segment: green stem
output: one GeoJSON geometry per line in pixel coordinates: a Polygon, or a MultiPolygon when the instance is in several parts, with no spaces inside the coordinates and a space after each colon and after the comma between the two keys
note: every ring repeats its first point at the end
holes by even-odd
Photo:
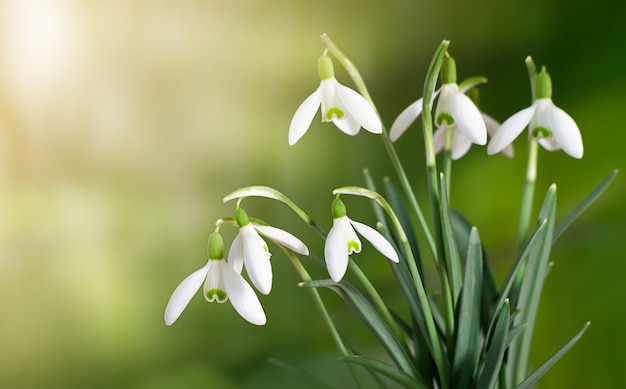
{"type": "MultiPolygon", "coordinates": [[[[446,192],[449,198],[450,191],[451,175],[451,169],[452,161],[451,157],[452,137],[452,131],[450,127],[446,127],[445,134],[445,140],[443,157],[446,192]]],[[[450,200],[448,197],[448,203],[450,200]]]]}
{"type": "Polygon", "coordinates": [[[538,144],[537,140],[531,139],[529,142],[529,149],[526,174],[522,197],[518,235],[517,247],[519,252],[523,248],[528,236],[531,218],[534,193],[536,180],[537,168],[538,144]]]}
{"type": "MultiPolygon", "coordinates": [[[[395,149],[389,137],[388,132],[383,124],[382,140],[389,157],[399,179],[404,192],[415,215],[420,225],[432,255],[436,257],[436,245],[422,211],[410,183],[395,149]]],[[[335,58],[339,61],[349,74],[360,94],[369,102],[377,113],[376,107],[357,68],[348,58],[332,41],[326,34],[322,34],[321,38],[335,58]]]]}

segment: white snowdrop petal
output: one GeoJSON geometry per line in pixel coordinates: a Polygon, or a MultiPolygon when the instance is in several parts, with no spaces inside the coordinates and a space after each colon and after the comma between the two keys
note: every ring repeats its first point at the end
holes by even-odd
{"type": "Polygon", "coordinates": [[[342,226],[334,222],[338,219],[334,219],[333,226],[326,238],[324,250],[325,261],[327,269],[331,278],[335,282],[340,282],[346,272],[348,265],[349,258],[347,246],[347,241],[342,226]]]}
{"type": "Polygon", "coordinates": [[[291,122],[288,135],[288,141],[290,146],[293,146],[307,131],[315,115],[319,108],[322,98],[322,86],[320,85],[317,90],[305,99],[303,103],[299,106],[294,115],[291,122]]]}
{"type": "Polygon", "coordinates": [[[472,145],[472,141],[468,138],[467,138],[456,126],[452,128],[452,132],[451,157],[453,160],[457,160],[464,156],[468,152],[472,145]]]}
{"type": "Polygon", "coordinates": [[[395,142],[414,122],[421,114],[423,106],[423,102],[422,98],[420,98],[402,111],[392,124],[389,135],[392,142],[395,142]]]}
{"type": "Polygon", "coordinates": [[[266,322],[266,316],[258,298],[251,286],[246,282],[244,278],[233,269],[225,262],[222,267],[222,272],[227,294],[234,308],[239,314],[242,317],[249,322],[256,325],[264,325],[266,322]]]}
{"type": "Polygon", "coordinates": [[[479,145],[485,145],[487,141],[487,136],[485,123],[480,112],[470,98],[458,91],[450,96],[451,100],[449,108],[450,109],[449,114],[453,117],[456,127],[472,142],[479,145]]]}
{"type": "Polygon", "coordinates": [[[272,272],[270,258],[270,254],[267,245],[251,224],[248,224],[240,229],[243,241],[243,251],[244,263],[249,277],[255,287],[262,293],[266,295],[271,291],[272,283],[272,272]]]}
{"type": "Polygon", "coordinates": [[[353,136],[357,135],[359,133],[361,126],[353,117],[348,114],[341,118],[333,118],[332,121],[341,131],[348,135],[353,136]]]}
{"type": "Polygon", "coordinates": [[[240,274],[243,268],[244,263],[243,258],[243,247],[241,235],[241,232],[239,232],[232,242],[229,252],[228,257],[228,262],[233,268],[236,272],[240,274]]]}
{"type": "Polygon", "coordinates": [[[559,146],[569,155],[578,159],[582,158],[583,154],[583,144],[580,132],[578,127],[574,120],[564,111],[553,105],[547,110],[547,128],[551,131],[559,146]]]}
{"type": "Polygon", "coordinates": [[[500,152],[507,146],[511,144],[530,122],[534,114],[535,114],[536,104],[535,104],[518,112],[506,120],[499,128],[491,139],[487,149],[488,154],[494,154],[500,152]]]}
{"type": "Polygon", "coordinates": [[[194,272],[183,280],[177,287],[172,294],[165,310],[164,319],[167,326],[171,326],[178,318],[189,303],[191,299],[202,285],[207,275],[209,268],[209,262],[204,267],[194,272]]]}
{"type": "Polygon", "coordinates": [[[350,116],[366,130],[372,133],[378,134],[382,134],[382,125],[378,116],[371,104],[362,96],[352,89],[337,83],[336,87],[340,97],[350,116]]]}
{"type": "Polygon", "coordinates": [[[439,127],[435,132],[433,135],[433,140],[434,152],[437,154],[443,150],[445,145],[445,140],[446,128],[444,127],[439,127]]]}
{"type": "Polygon", "coordinates": [[[272,240],[277,242],[295,252],[300,254],[307,255],[310,253],[306,245],[300,240],[290,233],[281,229],[274,227],[270,226],[266,226],[252,225],[258,232],[272,240]]]}
{"type": "Polygon", "coordinates": [[[392,261],[397,263],[399,260],[397,253],[389,241],[381,234],[373,228],[365,224],[351,220],[350,222],[353,227],[359,233],[373,245],[379,252],[392,261]]]}

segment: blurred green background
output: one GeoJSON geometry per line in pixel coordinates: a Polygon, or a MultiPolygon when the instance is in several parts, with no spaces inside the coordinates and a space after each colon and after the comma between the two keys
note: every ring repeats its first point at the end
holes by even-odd
{"type": "MultiPolygon", "coordinates": [[[[570,113],[580,126],[586,148],[583,160],[575,160],[562,153],[540,152],[537,204],[550,183],[558,182],[558,214],[563,217],[614,168],[624,169],[626,130],[622,116],[626,105],[624,63],[626,3],[619,1],[355,1],[295,1],[1,0],[0,21],[0,387],[7,388],[225,388],[306,387],[296,376],[266,363],[269,357],[288,361],[340,386],[346,372],[306,291],[297,287],[298,277],[278,249],[273,246],[274,290],[262,298],[269,324],[256,328],[238,317],[230,305],[207,304],[198,294],[173,328],[165,327],[162,314],[171,292],[182,279],[205,263],[205,243],[216,218],[232,215],[233,204],[221,204],[222,196],[239,187],[256,184],[271,185],[293,198],[325,228],[330,226],[331,189],[345,185],[362,185],[362,168],[368,166],[379,183],[385,174],[395,178],[379,138],[365,132],[352,139],[316,119],[307,135],[294,147],[287,146],[287,130],[294,110],[317,86],[316,60],[324,48],[318,36],[326,31],[359,67],[387,127],[403,108],[420,96],[426,68],[439,41],[450,38],[460,77],[486,75],[490,82],[481,88],[481,108],[501,121],[531,102],[524,59],[528,54],[552,73],[555,103],[570,113]]],[[[542,388],[626,387],[626,312],[624,308],[626,259],[626,184],[620,175],[608,191],[554,246],[554,265],[545,287],[532,355],[535,365],[546,359],[588,320],[593,324],[581,341],[539,382],[542,388]]],[[[484,148],[476,147],[454,166],[452,203],[477,225],[501,282],[512,261],[526,150],[520,138],[513,161],[500,155],[488,158],[484,148]]],[[[282,206],[261,200],[246,200],[248,213],[294,232],[320,254],[323,242],[282,206]]],[[[417,126],[397,145],[406,167],[423,198],[422,138],[417,126]]],[[[323,294],[345,330],[354,334],[356,345],[367,352],[373,345],[360,324],[331,292],[323,294]]],[[[392,301],[396,291],[388,267],[379,257],[362,254],[358,260],[392,301]]],[[[370,205],[360,199],[346,202],[353,218],[371,222],[370,205]]],[[[314,275],[322,278],[325,272],[305,260],[314,275]]],[[[351,84],[343,69],[336,68],[339,81],[351,84]]]]}

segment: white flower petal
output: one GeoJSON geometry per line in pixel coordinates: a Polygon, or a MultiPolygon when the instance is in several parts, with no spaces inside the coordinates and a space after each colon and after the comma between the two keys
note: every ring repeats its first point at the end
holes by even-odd
{"type": "Polygon", "coordinates": [[[546,118],[548,122],[546,128],[549,129],[559,145],[566,153],[575,158],[580,159],[583,155],[583,144],[580,132],[578,127],[574,120],[564,111],[553,105],[546,112],[547,116],[546,118]]]}
{"type": "MultiPolygon", "coordinates": [[[[500,127],[500,123],[493,118],[489,115],[483,112],[481,112],[482,117],[485,123],[488,135],[491,137],[495,134],[500,127]]],[[[514,150],[512,144],[507,145],[502,151],[503,154],[509,158],[512,158],[514,155],[514,150]]]]}
{"type": "Polygon", "coordinates": [[[397,253],[389,241],[381,234],[373,228],[367,225],[353,220],[349,220],[349,221],[357,232],[367,239],[379,252],[392,261],[397,263],[399,260],[397,253]]]}
{"type": "Polygon", "coordinates": [[[536,104],[534,104],[529,107],[522,110],[514,114],[503,123],[491,139],[487,149],[488,154],[494,154],[500,152],[507,146],[511,144],[530,122],[536,110],[536,104]]]}
{"type": "Polygon", "coordinates": [[[269,226],[261,226],[253,224],[253,226],[258,232],[272,240],[284,246],[297,253],[304,255],[308,255],[309,253],[308,247],[300,240],[290,233],[281,229],[275,227],[269,226]]]}
{"type": "Polygon", "coordinates": [[[294,115],[291,122],[288,135],[288,141],[290,146],[293,146],[307,131],[320,105],[322,98],[322,84],[317,90],[305,99],[303,103],[299,106],[294,115]]]}
{"type": "Polygon", "coordinates": [[[233,269],[226,263],[222,263],[222,272],[227,294],[235,310],[245,319],[251,323],[257,325],[264,325],[266,322],[266,316],[259,300],[251,286],[246,282],[244,278],[233,269]]]}
{"type": "Polygon", "coordinates": [[[249,277],[255,287],[262,293],[266,295],[271,291],[272,283],[272,272],[270,260],[270,254],[267,245],[251,224],[249,224],[239,229],[242,234],[243,246],[243,254],[245,266],[249,277]]]}
{"type": "Polygon", "coordinates": [[[423,106],[423,101],[421,97],[420,99],[416,101],[403,110],[393,123],[391,127],[389,135],[392,142],[395,142],[413,123],[421,114],[423,106]]]}
{"type": "Polygon", "coordinates": [[[442,151],[445,145],[445,140],[446,128],[444,127],[439,127],[435,132],[433,135],[433,140],[434,152],[437,154],[442,151]]]}
{"type": "Polygon", "coordinates": [[[217,301],[219,303],[224,303],[229,299],[225,287],[222,272],[222,267],[226,262],[223,260],[209,260],[209,267],[203,289],[203,294],[206,301],[211,302],[217,301]]]}
{"type": "Polygon", "coordinates": [[[209,268],[209,262],[204,267],[196,271],[184,279],[177,287],[170,298],[165,311],[164,319],[167,326],[171,326],[176,321],[188,304],[191,299],[202,285],[207,275],[209,268]]]}
{"type": "Polygon", "coordinates": [[[561,148],[558,142],[554,136],[551,136],[547,138],[540,138],[537,140],[540,145],[544,148],[549,151],[557,151],[561,149],[561,148]]]}
{"type": "Polygon", "coordinates": [[[350,116],[354,118],[364,129],[372,133],[378,134],[382,134],[382,125],[378,116],[372,106],[365,98],[355,91],[347,87],[342,85],[337,82],[336,88],[339,95],[350,116]]]}
{"type": "Polygon", "coordinates": [[[325,261],[327,269],[331,278],[335,282],[339,282],[344,276],[348,266],[349,256],[347,247],[348,243],[345,234],[345,225],[335,222],[339,219],[334,219],[332,228],[326,238],[324,250],[325,261]]]}
{"type": "Polygon", "coordinates": [[[452,127],[452,133],[451,138],[452,142],[451,147],[451,156],[452,160],[457,160],[464,156],[469,150],[473,142],[468,138],[459,130],[457,126],[452,127]]]}
{"type": "Polygon", "coordinates": [[[357,135],[359,133],[361,126],[353,117],[347,113],[341,118],[333,118],[332,121],[341,131],[348,135],[353,136],[357,135]]]}
{"type": "Polygon", "coordinates": [[[228,262],[233,268],[236,272],[240,274],[243,268],[244,263],[243,258],[243,245],[241,236],[241,232],[239,232],[232,242],[229,252],[228,257],[228,262]]]}
{"type": "Polygon", "coordinates": [[[450,98],[449,113],[454,120],[456,127],[472,142],[479,145],[485,145],[487,141],[487,136],[485,123],[480,112],[470,98],[458,91],[451,94],[450,98]]]}

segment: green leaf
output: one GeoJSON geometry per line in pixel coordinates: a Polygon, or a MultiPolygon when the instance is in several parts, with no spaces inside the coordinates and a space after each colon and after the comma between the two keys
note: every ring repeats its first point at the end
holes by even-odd
{"type": "Polygon", "coordinates": [[[577,207],[567,216],[565,218],[555,229],[553,239],[553,243],[557,240],[568,226],[601,195],[605,191],[608,186],[614,179],[618,173],[618,170],[616,169],[609,174],[577,207]]]}
{"type": "Polygon", "coordinates": [[[399,370],[393,366],[378,360],[356,355],[342,356],[338,359],[340,360],[366,367],[368,370],[375,371],[393,380],[406,388],[427,388],[423,383],[418,382],[412,377],[399,370]]]}
{"type": "Polygon", "coordinates": [[[445,264],[452,292],[453,309],[457,307],[456,306],[462,285],[462,281],[460,257],[455,238],[450,215],[447,190],[443,173],[440,176],[441,206],[440,211],[441,213],[442,233],[445,261],[441,261],[445,264]]]}
{"type": "Polygon", "coordinates": [[[486,345],[486,350],[484,363],[478,379],[477,389],[490,389],[494,388],[499,375],[500,370],[503,361],[507,343],[510,312],[509,303],[507,299],[498,314],[498,317],[494,331],[493,336],[486,345]]]}
{"type": "Polygon", "coordinates": [[[481,303],[483,270],[482,260],[482,250],[479,236],[477,230],[473,228],[470,235],[462,290],[460,296],[452,372],[452,383],[455,388],[468,388],[472,377],[474,369],[479,355],[480,341],[481,303]]]}
{"type": "Polygon", "coordinates": [[[518,339],[511,346],[511,365],[515,372],[513,382],[520,382],[527,374],[531,341],[535,322],[546,273],[548,270],[549,260],[555,221],[556,205],[556,187],[554,183],[547,192],[539,214],[539,220],[547,219],[547,224],[542,239],[538,240],[530,249],[520,288],[516,309],[520,311],[519,315],[514,321],[514,325],[528,324],[528,326],[518,339]]]}
{"type": "MultiPolygon", "coordinates": [[[[489,262],[486,252],[483,247],[482,253],[483,259],[483,283],[482,288],[481,321],[484,327],[488,327],[496,307],[495,303],[499,295],[498,287],[491,264],[489,262]]],[[[462,262],[465,263],[465,256],[462,254],[467,253],[467,248],[469,243],[469,239],[472,226],[462,214],[453,208],[450,208],[450,213],[451,221],[459,252],[462,256],[462,262]]]]}
{"type": "Polygon", "coordinates": [[[415,370],[410,357],[406,354],[400,342],[380,317],[377,312],[372,306],[356,288],[344,280],[338,283],[328,279],[299,283],[300,286],[316,288],[323,287],[329,288],[338,294],[353,310],[357,314],[370,330],[387,352],[390,357],[403,372],[409,375],[416,376],[417,372],[415,370]]]}
{"type": "Polygon", "coordinates": [[[545,362],[522,382],[517,387],[517,389],[524,389],[529,388],[540,378],[580,339],[591,323],[587,322],[579,332],[567,343],[560,349],[550,358],[545,362]]]}

